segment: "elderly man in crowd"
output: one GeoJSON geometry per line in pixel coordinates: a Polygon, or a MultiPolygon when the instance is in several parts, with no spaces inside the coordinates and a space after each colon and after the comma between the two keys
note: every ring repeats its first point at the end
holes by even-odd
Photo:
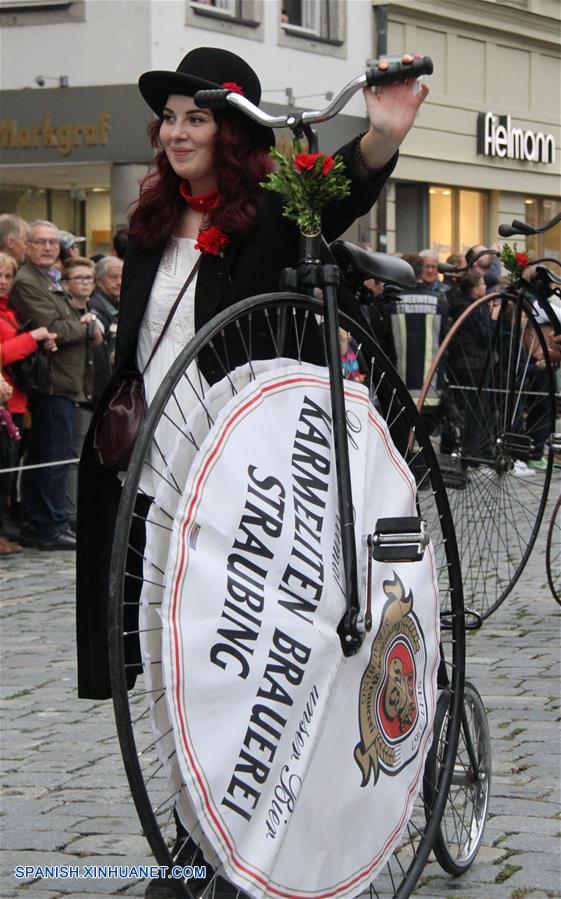
{"type": "MultiPolygon", "coordinates": [[[[51,383],[47,394],[33,394],[28,397],[32,422],[27,463],[31,465],[49,463],[73,458],[73,434],[77,404],[85,401],[88,344],[100,345],[104,337],[90,312],[82,314],[75,308],[63,287],[52,278],[51,270],[59,254],[60,231],[52,222],[39,220],[31,224],[27,260],[16,275],[11,294],[11,303],[21,321],[34,328],[44,326],[57,335],[57,351],[50,360],[51,383]]],[[[65,502],[68,465],[48,465],[40,468],[26,470],[22,479],[22,516],[21,543],[44,550],[75,549],[75,536],[71,529],[65,502]]]]}
{"type": "Polygon", "coordinates": [[[95,272],[95,288],[89,300],[89,309],[98,315],[105,332],[104,336],[110,361],[114,362],[118,314],[119,299],[121,287],[123,264],[122,260],[113,256],[104,256],[96,263],[95,272]]]}
{"type": "Polygon", "coordinates": [[[28,224],[25,220],[18,216],[13,214],[2,214],[0,217],[0,251],[5,253],[13,258],[18,266],[22,265],[25,261],[30,228],[28,224]]]}

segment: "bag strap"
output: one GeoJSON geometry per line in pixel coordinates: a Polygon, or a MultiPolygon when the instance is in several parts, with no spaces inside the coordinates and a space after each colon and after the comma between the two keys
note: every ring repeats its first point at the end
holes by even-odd
{"type": "Polygon", "coordinates": [[[15,322],[4,314],[0,313],[0,318],[13,327],[16,327],[18,333],[26,333],[21,330],[21,326],[16,318],[15,322]]]}
{"type": "Polygon", "coordinates": [[[199,255],[176,299],[169,313],[162,329],[159,335],[141,374],[144,375],[161,342],[176,311],[181,300],[194,277],[200,265],[201,256],[199,255]]]}

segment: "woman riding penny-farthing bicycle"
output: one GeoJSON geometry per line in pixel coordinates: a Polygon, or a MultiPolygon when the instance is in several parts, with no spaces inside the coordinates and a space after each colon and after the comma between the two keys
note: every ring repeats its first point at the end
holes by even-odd
{"type": "MultiPolygon", "coordinates": [[[[350,193],[325,204],[320,217],[324,232],[336,237],[374,201],[427,89],[414,88],[424,62],[410,57],[386,73],[384,65],[349,84],[325,111],[274,119],[259,112],[259,82],[244,61],[225,51],[202,49],[188,54],[176,73],[148,73],[139,80],[142,93],[159,117],[152,134],[161,144],[156,175],[148,178],[130,226],[134,242],[125,272],[115,379],[98,414],[82,460],[82,514],[79,519],[78,623],[81,696],[114,699],[120,743],[134,800],[151,849],[165,873],[147,886],[146,896],[299,896],[410,895],[433,845],[444,865],[470,865],[481,840],[489,788],[488,738],[482,706],[464,707],[464,619],[459,566],[446,498],[432,449],[407,391],[367,330],[337,307],[339,269],[318,234],[304,237],[283,217],[279,198],[257,186],[270,170],[265,151],[273,142],[271,127],[289,126],[315,150],[310,123],[334,116],[360,87],[382,82],[379,95],[364,91],[374,128],[341,150],[341,162],[304,153],[295,167],[299,175],[350,174],[350,193]],[[128,367],[142,371],[150,405],[124,476],[116,474],[99,439],[108,403],[128,367]],[[343,381],[338,337],[341,328],[358,347],[363,382],[343,381]],[[462,833],[443,827],[460,759],[462,833]],[[103,597],[109,605],[109,635],[104,631],[103,597]],[[208,308],[200,309],[199,289],[204,280],[208,308]],[[112,548],[110,571],[99,559],[112,548]],[[236,197],[242,182],[250,199],[236,197]],[[282,268],[284,292],[275,292],[282,268]]],[[[354,257],[352,248],[340,243],[334,251],[365,266],[364,275],[405,284],[411,275],[401,261],[354,257]]]]}

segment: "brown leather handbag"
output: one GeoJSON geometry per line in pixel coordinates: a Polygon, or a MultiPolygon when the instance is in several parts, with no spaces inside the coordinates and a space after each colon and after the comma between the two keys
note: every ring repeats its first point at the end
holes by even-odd
{"type": "Polygon", "coordinates": [[[123,371],[118,377],[117,384],[96,425],[93,437],[93,449],[99,465],[116,471],[126,471],[128,467],[135,443],[147,410],[144,383],[144,374],[156,352],[182,298],[197,271],[200,261],[200,256],[196,262],[172,307],[142,372],[135,370],[123,371]]]}
{"type": "Polygon", "coordinates": [[[120,376],[116,387],[97,423],[94,431],[93,446],[98,463],[103,466],[118,471],[126,471],[128,467],[136,439],[147,411],[143,374],[135,370],[123,372],[120,376]]]}

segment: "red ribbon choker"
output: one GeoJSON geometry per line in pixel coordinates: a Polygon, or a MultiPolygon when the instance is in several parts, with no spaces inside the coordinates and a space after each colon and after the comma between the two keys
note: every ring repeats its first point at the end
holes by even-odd
{"type": "Polygon", "coordinates": [[[205,213],[221,205],[222,199],[218,191],[211,192],[194,196],[190,195],[188,191],[188,186],[186,182],[182,181],[179,188],[180,194],[195,211],[201,212],[205,213]]]}

